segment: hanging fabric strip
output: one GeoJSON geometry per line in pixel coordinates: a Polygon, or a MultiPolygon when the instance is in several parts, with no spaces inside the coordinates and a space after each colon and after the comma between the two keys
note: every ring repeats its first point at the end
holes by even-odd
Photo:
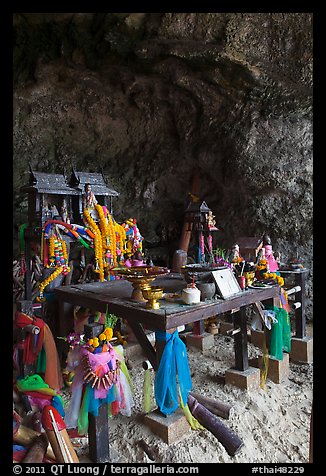
{"type": "Polygon", "coordinates": [[[146,414],[150,412],[152,408],[152,391],[151,374],[152,370],[148,367],[145,371],[144,375],[143,390],[143,400],[142,405],[144,413],[146,414]]]}
{"type": "Polygon", "coordinates": [[[263,349],[262,366],[260,378],[260,386],[264,391],[266,388],[266,381],[268,373],[269,355],[268,356],[267,341],[267,329],[265,325],[264,328],[264,334],[263,349]]]}
{"type": "Polygon", "coordinates": [[[155,381],[155,396],[156,402],[161,412],[165,414],[172,414],[178,408],[177,377],[179,385],[181,397],[183,402],[187,402],[189,393],[192,387],[192,383],[185,344],[181,341],[177,330],[172,334],[166,333],[162,331],[158,331],[155,333],[157,341],[164,341],[166,342],[155,381]]]}
{"type": "Polygon", "coordinates": [[[188,404],[184,405],[180,392],[180,389],[179,391],[180,405],[188,422],[192,429],[197,430],[205,430],[206,428],[201,425],[198,420],[194,417],[190,411],[188,404]]]}

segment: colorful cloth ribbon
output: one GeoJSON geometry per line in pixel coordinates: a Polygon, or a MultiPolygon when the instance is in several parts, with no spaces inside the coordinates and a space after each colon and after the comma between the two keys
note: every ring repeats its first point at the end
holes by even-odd
{"type": "Polygon", "coordinates": [[[166,343],[160,362],[159,368],[155,380],[155,388],[154,390],[156,402],[161,412],[167,415],[171,414],[179,407],[177,385],[177,378],[179,383],[180,395],[183,403],[187,405],[188,395],[192,387],[192,383],[185,344],[181,341],[177,330],[172,334],[166,333],[162,331],[158,331],[155,333],[157,341],[165,341],[166,343]]]}
{"type": "MultiPolygon", "coordinates": [[[[23,341],[16,345],[23,348],[23,360],[25,364],[39,364],[38,359],[45,356],[45,359],[43,359],[44,379],[49,386],[57,391],[61,390],[63,386],[63,380],[61,371],[61,367],[55,342],[51,331],[48,325],[41,319],[34,316],[31,317],[19,311],[16,311],[15,318],[15,324],[22,329],[28,325],[32,324],[40,328],[39,334],[35,335],[31,333],[28,333],[23,341]]],[[[17,359],[16,354],[16,348],[14,348],[14,359],[17,359]]]]}
{"type": "Polygon", "coordinates": [[[130,379],[128,371],[125,365],[122,353],[118,352],[109,344],[109,351],[94,354],[86,349],[77,347],[73,349],[73,358],[67,360],[72,362],[75,374],[71,388],[72,395],[68,406],[66,410],[65,423],[68,428],[74,428],[78,426],[78,432],[80,435],[88,433],[88,413],[92,413],[96,417],[98,414],[99,405],[108,404],[109,415],[114,415],[119,412],[127,416],[131,416],[131,409],[134,403],[133,399],[131,386],[129,385],[130,379]],[[117,360],[120,361],[120,369],[116,381],[107,389],[101,386],[98,390],[95,386],[93,389],[90,383],[85,384],[84,377],[84,370],[81,361],[84,355],[88,357],[90,365],[95,373],[101,378],[107,372],[117,369],[117,360]]]}

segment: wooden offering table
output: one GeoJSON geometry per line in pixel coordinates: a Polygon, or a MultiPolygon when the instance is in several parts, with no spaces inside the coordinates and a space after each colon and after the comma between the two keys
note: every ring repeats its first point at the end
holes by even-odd
{"type": "MultiPolygon", "coordinates": [[[[235,366],[227,371],[225,375],[226,382],[246,389],[258,388],[260,381],[260,370],[249,366],[248,359],[246,315],[246,306],[256,302],[268,301],[273,303],[275,298],[279,301],[280,290],[278,286],[261,289],[249,289],[226,299],[214,299],[192,305],[182,304],[181,299],[171,303],[161,298],[159,309],[148,309],[145,302],[136,302],[131,300],[132,284],[125,279],[106,282],[97,282],[85,284],[58,287],[55,291],[57,295],[59,308],[58,336],[65,336],[74,328],[73,313],[73,306],[81,306],[95,311],[106,312],[113,313],[126,321],[135,335],[145,354],[153,367],[157,371],[165,345],[164,341],[156,340],[155,348],[147,337],[144,329],[173,333],[179,326],[201,321],[228,311],[238,309],[234,314],[234,338],[235,366]]],[[[179,408],[174,414],[166,416],[156,411],[152,412],[154,418],[147,422],[153,431],[161,436],[164,441],[169,444],[175,441],[175,435],[181,436],[181,427],[176,420],[186,418],[182,415],[178,417],[179,408]]],[[[172,273],[167,275],[156,278],[152,284],[162,287],[166,293],[172,293],[183,289],[186,285],[183,275],[172,273]]],[[[59,352],[63,356],[65,348],[60,347],[59,352]]],[[[59,346],[66,344],[60,340],[59,346]]],[[[186,424],[188,430],[190,425],[186,424]]]]}
{"type": "MultiPolygon", "coordinates": [[[[135,302],[130,299],[133,289],[131,283],[123,279],[107,282],[97,282],[85,284],[58,287],[55,291],[58,299],[59,309],[58,336],[64,336],[73,329],[74,325],[72,307],[81,306],[95,311],[106,312],[107,306],[110,312],[127,321],[147,357],[154,369],[158,368],[161,353],[159,349],[156,351],[144,332],[144,328],[155,331],[164,331],[168,333],[174,332],[177,327],[191,323],[202,321],[206,319],[234,309],[239,309],[234,318],[235,364],[235,370],[244,371],[248,369],[247,337],[245,307],[256,302],[261,302],[279,298],[280,291],[278,286],[261,289],[250,289],[237,294],[226,299],[215,299],[192,305],[182,304],[179,300],[171,302],[160,300],[160,309],[147,309],[144,302],[135,302]]],[[[152,283],[164,288],[164,292],[176,292],[184,288],[186,284],[182,275],[172,272],[170,275],[159,277],[152,283]]]]}

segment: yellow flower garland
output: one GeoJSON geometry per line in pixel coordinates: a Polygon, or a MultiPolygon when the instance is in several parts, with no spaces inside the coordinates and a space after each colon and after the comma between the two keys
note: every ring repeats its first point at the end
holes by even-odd
{"type": "Polygon", "coordinates": [[[118,237],[117,241],[119,245],[119,251],[120,249],[122,256],[125,252],[126,234],[124,227],[119,224],[115,222],[115,230],[118,235],[118,237]]]}
{"type": "Polygon", "coordinates": [[[57,277],[61,274],[64,268],[63,266],[59,266],[50,276],[40,283],[38,285],[40,293],[39,297],[36,300],[40,302],[44,300],[43,293],[45,288],[57,277]]]}
{"type": "Polygon", "coordinates": [[[50,265],[47,266],[47,268],[56,267],[55,271],[43,281],[38,284],[40,294],[36,301],[41,302],[45,300],[43,294],[46,287],[57,277],[62,273],[66,275],[70,272],[70,268],[68,265],[68,255],[65,241],[59,239],[53,235],[49,239],[49,255],[50,265]],[[63,262],[61,260],[56,262],[56,252],[59,257],[62,252],[63,262]]]}
{"type": "Polygon", "coordinates": [[[275,279],[279,285],[279,286],[283,286],[284,285],[284,281],[283,277],[280,276],[275,273],[264,273],[263,275],[264,279],[275,279]]]}
{"type": "Polygon", "coordinates": [[[110,251],[113,261],[113,266],[117,266],[116,244],[116,239],[114,221],[111,215],[109,213],[108,215],[108,227],[109,231],[110,247],[109,246],[110,251]]]}
{"type": "Polygon", "coordinates": [[[100,230],[95,222],[91,216],[89,211],[86,207],[83,212],[84,217],[86,222],[91,230],[94,234],[94,242],[95,264],[95,272],[99,273],[100,282],[104,281],[104,269],[103,257],[102,240],[102,236],[100,230]]]}
{"type": "Polygon", "coordinates": [[[55,245],[55,241],[54,236],[51,236],[49,239],[49,258],[50,262],[49,267],[55,267],[55,255],[54,251],[55,245]]]}
{"type": "Polygon", "coordinates": [[[103,207],[97,203],[96,207],[95,207],[98,213],[100,220],[100,226],[102,245],[102,251],[104,254],[103,258],[102,256],[103,262],[103,266],[105,267],[109,266],[105,256],[105,251],[110,248],[109,235],[109,229],[107,220],[104,214],[103,207]]]}

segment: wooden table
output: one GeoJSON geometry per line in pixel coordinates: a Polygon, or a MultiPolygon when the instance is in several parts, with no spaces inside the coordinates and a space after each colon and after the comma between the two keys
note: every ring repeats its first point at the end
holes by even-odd
{"type": "MultiPolygon", "coordinates": [[[[143,329],[173,333],[178,326],[198,322],[231,310],[238,309],[234,314],[234,326],[237,331],[234,336],[235,364],[235,369],[242,371],[248,368],[247,332],[246,321],[246,307],[252,303],[270,301],[279,298],[280,290],[279,286],[261,289],[249,289],[226,299],[217,299],[190,305],[160,300],[160,310],[145,309],[145,302],[133,302],[130,298],[133,289],[131,283],[125,280],[117,280],[103,283],[97,282],[78,285],[62,286],[55,289],[58,300],[59,310],[58,336],[66,336],[73,328],[73,306],[81,306],[95,311],[106,312],[107,306],[109,313],[113,313],[126,321],[134,333],[145,354],[155,370],[157,370],[165,343],[156,342],[156,350],[148,339],[143,329]]],[[[166,276],[158,277],[152,284],[162,286],[165,292],[173,292],[184,288],[186,284],[182,275],[175,273],[166,276]]]]}

